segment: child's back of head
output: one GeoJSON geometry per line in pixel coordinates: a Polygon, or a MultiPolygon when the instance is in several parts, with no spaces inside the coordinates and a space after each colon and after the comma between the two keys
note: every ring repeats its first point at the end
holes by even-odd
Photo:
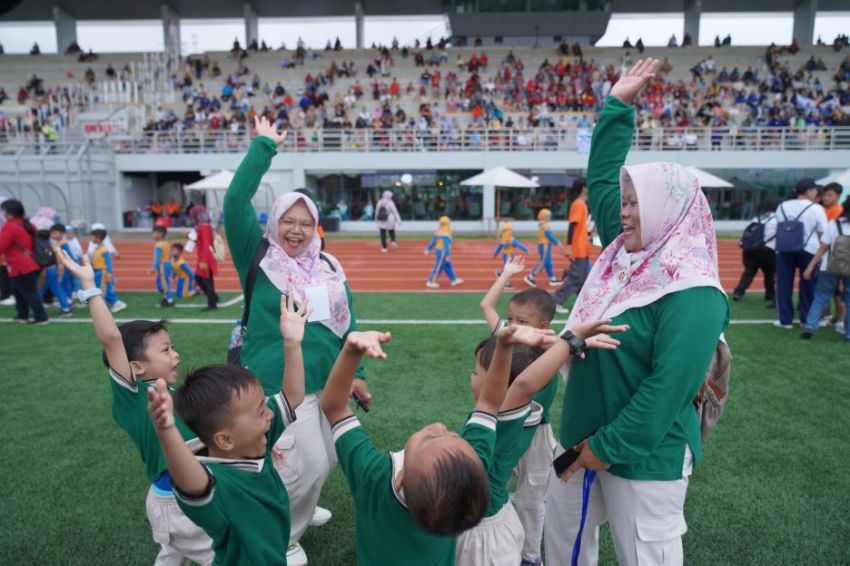
{"type": "Polygon", "coordinates": [[[514,295],[511,299],[508,306],[508,318],[509,322],[541,328],[547,327],[554,317],[556,307],[553,297],[546,291],[539,288],[529,288],[514,295]]]}

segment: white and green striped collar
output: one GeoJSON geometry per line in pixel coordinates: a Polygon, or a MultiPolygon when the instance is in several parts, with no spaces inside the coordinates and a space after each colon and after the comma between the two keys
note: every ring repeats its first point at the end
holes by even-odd
{"type": "Polygon", "coordinates": [[[404,466],[404,449],[397,452],[391,452],[389,453],[391,460],[392,468],[392,472],[390,477],[391,489],[395,497],[402,506],[407,509],[404,493],[403,489],[397,489],[396,486],[398,477],[402,474],[404,466]]]}

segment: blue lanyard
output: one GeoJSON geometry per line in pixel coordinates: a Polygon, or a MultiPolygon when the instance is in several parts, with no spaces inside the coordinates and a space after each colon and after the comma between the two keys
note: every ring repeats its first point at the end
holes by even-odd
{"type": "Polygon", "coordinates": [[[590,496],[590,489],[596,476],[596,472],[585,468],[582,491],[582,503],[580,524],[572,552],[571,566],[577,566],[580,553],[581,543],[583,532],[585,526],[590,496]]]}

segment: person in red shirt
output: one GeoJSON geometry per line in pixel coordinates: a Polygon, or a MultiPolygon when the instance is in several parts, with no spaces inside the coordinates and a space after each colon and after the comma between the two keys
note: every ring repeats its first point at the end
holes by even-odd
{"type": "Polygon", "coordinates": [[[198,285],[207,297],[207,306],[204,311],[216,310],[219,297],[215,291],[214,278],[217,273],[217,261],[213,253],[214,234],[206,208],[201,205],[196,205],[191,208],[190,213],[196,224],[197,239],[196,244],[196,252],[197,258],[195,274],[195,279],[198,285]]]}
{"type": "Polygon", "coordinates": [[[589,215],[587,202],[588,198],[588,192],[585,179],[581,177],[574,181],[573,188],[575,199],[571,205],[568,218],[569,227],[566,245],[566,254],[571,260],[570,265],[563,278],[563,284],[553,295],[557,312],[564,313],[569,311],[562,305],[573,294],[578,294],[585,283],[590,270],[590,240],[588,230],[589,215]]]}
{"type": "Polygon", "coordinates": [[[46,324],[48,320],[46,312],[37,291],[37,284],[41,269],[33,257],[35,229],[26,219],[25,210],[21,202],[15,199],[7,199],[0,204],[5,221],[0,229],[0,252],[5,258],[16,303],[15,322],[34,324],[46,324]],[[33,311],[33,320],[29,319],[29,310],[33,311]]]}

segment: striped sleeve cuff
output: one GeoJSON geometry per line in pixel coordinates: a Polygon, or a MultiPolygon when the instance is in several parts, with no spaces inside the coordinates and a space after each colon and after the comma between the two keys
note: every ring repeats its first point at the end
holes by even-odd
{"type": "Polygon", "coordinates": [[[523,418],[530,412],[530,404],[527,404],[517,408],[499,412],[497,416],[497,421],[511,421],[523,418]]]}
{"type": "Polygon", "coordinates": [[[294,409],[292,409],[284,393],[282,391],[273,396],[283,417],[285,426],[288,427],[296,420],[296,415],[294,409]]]}
{"type": "Polygon", "coordinates": [[[470,416],[467,422],[467,425],[478,425],[496,431],[496,426],[497,418],[491,414],[481,411],[474,411],[470,416]]]}
{"type": "Polygon", "coordinates": [[[173,492],[176,498],[183,502],[185,504],[194,507],[201,507],[210,503],[214,496],[216,481],[214,476],[206,465],[201,465],[208,476],[209,482],[207,493],[198,497],[191,497],[182,492],[176,484],[172,484],[173,492]]]}
{"type": "Polygon", "coordinates": [[[123,377],[119,374],[113,368],[109,367],[109,375],[112,380],[119,385],[130,391],[134,393],[138,393],[138,384],[137,386],[135,375],[131,374],[132,383],[123,377]]]}
{"type": "Polygon", "coordinates": [[[336,442],[346,433],[356,428],[361,427],[361,424],[356,416],[352,415],[344,418],[336,423],[332,427],[332,433],[333,441],[336,442]]]}

